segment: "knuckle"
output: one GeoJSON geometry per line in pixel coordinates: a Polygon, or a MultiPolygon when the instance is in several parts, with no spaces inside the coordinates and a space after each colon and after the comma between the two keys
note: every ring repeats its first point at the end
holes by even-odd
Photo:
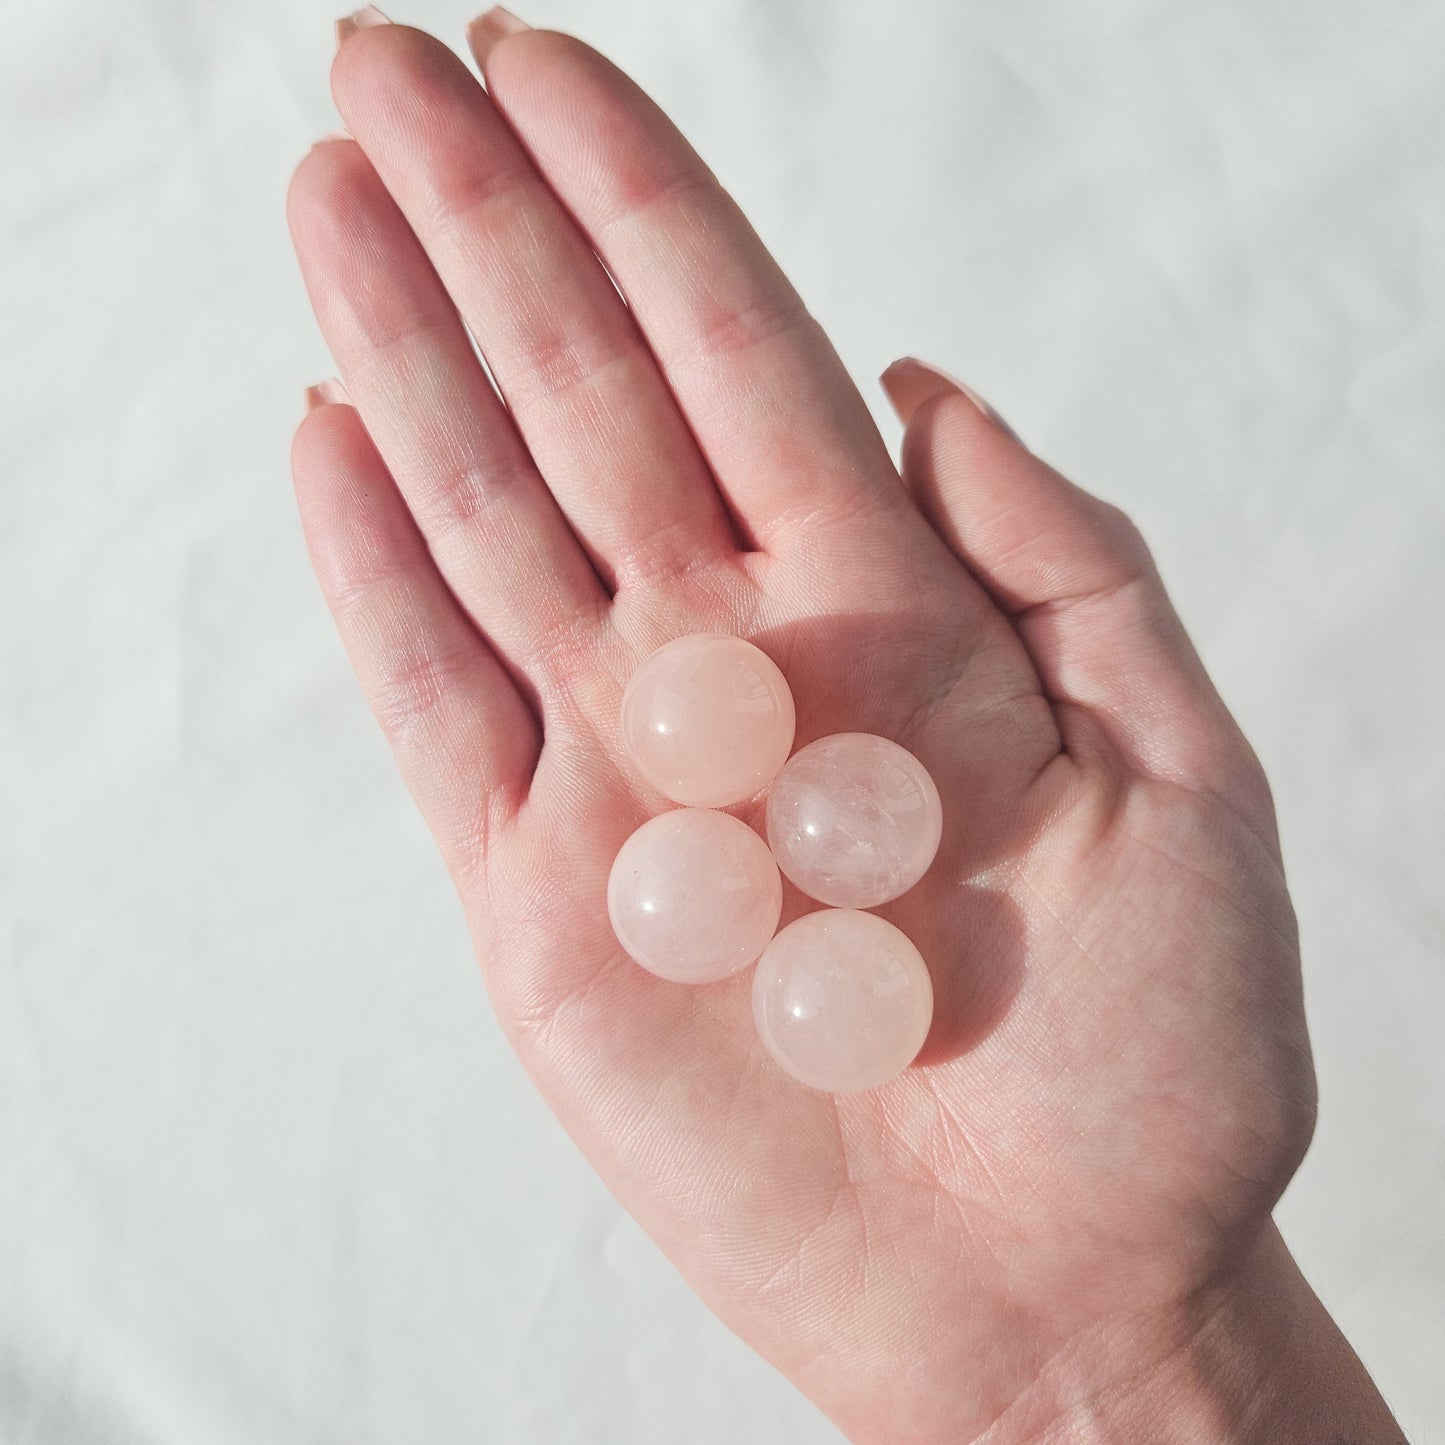
{"type": "Polygon", "coordinates": [[[525,385],[513,383],[509,392],[510,399],[530,401],[558,397],[599,382],[607,372],[639,367],[644,358],[641,342],[630,337],[619,341],[604,335],[572,334],[557,330],[539,331],[531,339],[525,385]]]}
{"type": "Polygon", "coordinates": [[[665,207],[686,207],[692,198],[703,196],[715,188],[716,182],[712,174],[699,164],[659,166],[652,156],[623,151],[614,163],[610,176],[610,187],[598,224],[601,232],[606,233],[619,223],[665,207]]]}
{"type": "Polygon", "coordinates": [[[734,305],[722,304],[710,313],[700,316],[695,331],[694,355],[702,360],[748,352],[770,341],[816,324],[795,292],[787,289],[734,305]]]}
{"type": "Polygon", "coordinates": [[[1140,528],[1130,515],[1114,503],[1096,499],[1096,522],[1100,538],[1127,571],[1132,574],[1149,575],[1155,570],[1152,552],[1140,528]]]}
{"type": "Polygon", "coordinates": [[[418,525],[434,545],[442,545],[454,537],[465,538],[482,527],[519,492],[535,482],[535,475],[529,465],[520,461],[496,461],[480,464],[467,464],[439,469],[417,484],[412,503],[418,525]]]}
{"type": "Polygon", "coordinates": [[[414,570],[412,559],[393,556],[382,539],[357,528],[358,535],[352,536],[343,570],[335,584],[327,589],[329,602],[339,621],[361,629],[367,624],[369,614],[375,614],[386,605],[388,594],[404,591],[414,570]]]}
{"type": "Polygon", "coordinates": [[[473,671],[475,664],[474,650],[468,646],[440,651],[422,653],[394,665],[385,672],[372,689],[372,704],[383,730],[394,746],[405,747],[429,727],[439,708],[452,697],[473,671]]]}
{"type": "Polygon", "coordinates": [[[432,245],[457,237],[474,239],[483,252],[491,247],[491,213],[531,188],[532,182],[525,169],[511,160],[480,148],[471,148],[464,166],[449,169],[444,183],[436,185],[428,215],[422,228],[432,245]]]}
{"type": "Polygon", "coordinates": [[[1318,1115],[1318,1092],[1313,1067],[1306,1056],[1290,1060],[1263,1104],[1255,1142],[1257,1158],[1253,1163],[1253,1170],[1271,1195],[1279,1195],[1294,1176],[1307,1153],[1314,1136],[1318,1115]]]}
{"type": "Polygon", "coordinates": [[[548,691],[558,696],[577,695],[595,668],[595,619],[589,614],[568,613],[540,628],[529,650],[529,672],[545,682],[548,691]]]}

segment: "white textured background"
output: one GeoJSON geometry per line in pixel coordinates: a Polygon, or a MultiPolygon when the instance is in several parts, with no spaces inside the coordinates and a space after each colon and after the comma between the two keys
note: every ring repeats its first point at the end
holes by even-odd
{"type": "MultiPolygon", "coordinates": [[[[355,1445],[823,1443],[837,1434],[707,1314],[601,1188],[529,1090],[488,1013],[454,899],[356,692],[310,579],[292,510],[285,454],[305,383],[328,373],[283,234],[282,190],[298,153],[335,122],[325,88],[332,14],[319,0],[48,0],[6,10],[0,66],[0,1439],[7,1445],[355,1445]]],[[[1138,515],[1203,651],[1271,770],[1301,922],[1324,1110],[1315,1148],[1281,1209],[1287,1238],[1418,1442],[1445,1442],[1445,798],[1445,160],[1445,8],[1436,0],[846,0],[538,1],[529,19],[575,29],[628,66],[672,110],[756,219],[865,386],[893,355],[911,349],[963,373],[1045,456],[1138,515]]],[[[461,39],[463,4],[416,0],[396,16],[461,39]]]]}

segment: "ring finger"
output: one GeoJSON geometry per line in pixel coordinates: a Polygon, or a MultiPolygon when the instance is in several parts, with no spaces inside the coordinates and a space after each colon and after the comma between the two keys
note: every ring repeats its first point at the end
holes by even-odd
{"type": "Polygon", "coordinates": [[[347,140],[317,145],[296,170],[287,209],[297,253],[320,327],[369,431],[404,496],[443,575],[458,598],[512,668],[542,690],[561,651],[603,613],[607,595],[485,376],[455,309],[408,226],[358,146],[347,140]]]}

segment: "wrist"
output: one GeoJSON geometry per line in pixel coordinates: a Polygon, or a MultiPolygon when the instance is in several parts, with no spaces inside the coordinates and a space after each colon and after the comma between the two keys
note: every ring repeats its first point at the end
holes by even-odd
{"type": "Polygon", "coordinates": [[[1365,1369],[1303,1277],[1274,1225],[1270,1222],[1236,1268],[1167,1317],[1102,1326],[1054,1357],[1033,1386],[974,1445],[1185,1445],[1312,1445],[1340,1441],[1353,1445],[1406,1445],[1403,1436],[1365,1369]]]}

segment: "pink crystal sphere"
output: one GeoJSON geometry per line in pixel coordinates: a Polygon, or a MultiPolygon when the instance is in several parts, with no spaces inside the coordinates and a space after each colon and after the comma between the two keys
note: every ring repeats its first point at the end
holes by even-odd
{"type": "Polygon", "coordinates": [[[719,807],[749,798],[767,784],[786,760],[794,737],[795,713],[791,692],[779,668],[758,648],[738,637],[702,634],[678,639],[661,647],[640,665],[623,695],[620,727],[626,751],[648,782],[673,801],[692,806],[719,807]]]}
{"type": "Polygon", "coordinates": [[[869,1089],[892,1079],[914,1059],[926,1038],[932,1018],[933,996],[929,974],[919,951],[897,927],[874,915],[853,910],[825,909],[801,917],[778,933],[760,958],[753,980],[753,1009],[758,1032],[769,1053],[788,1074],[813,1088],[839,1093],[869,1089]]]}
{"type": "Polygon", "coordinates": [[[872,908],[902,894],[923,876],[938,850],[942,826],[942,807],[937,789],[926,769],[910,752],[888,739],[865,733],[840,733],[820,739],[795,753],[775,780],[767,804],[767,832],[772,851],[783,873],[803,892],[824,903],[845,908],[872,908]]]}
{"type": "Polygon", "coordinates": [[[614,932],[628,954],[650,972],[672,981],[701,984],[725,978],[755,961],[775,932],[781,911],[781,877],[765,843],[750,827],[728,814],[702,809],[679,809],[660,814],[637,829],[621,847],[608,880],[608,908],[614,932]]]}

